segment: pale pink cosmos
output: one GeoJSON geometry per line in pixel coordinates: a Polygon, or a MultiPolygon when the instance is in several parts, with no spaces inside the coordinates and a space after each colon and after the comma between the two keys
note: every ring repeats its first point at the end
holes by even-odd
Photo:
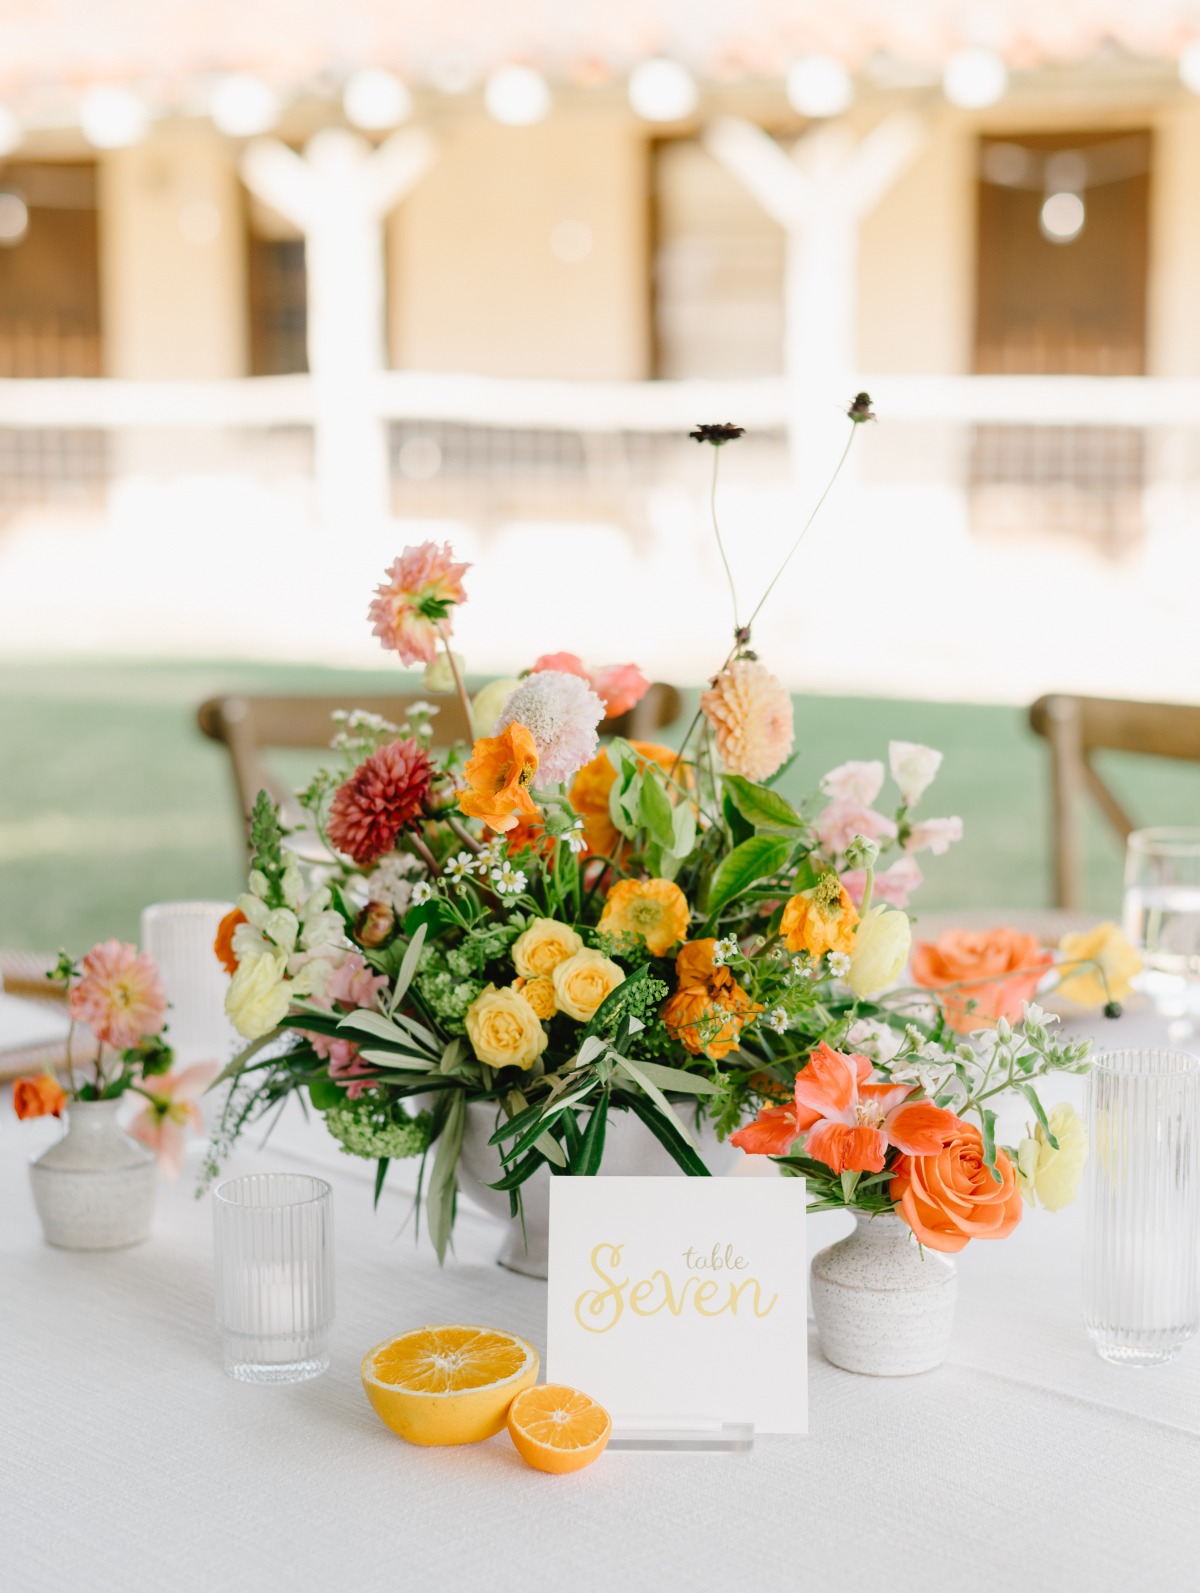
{"type": "Polygon", "coordinates": [[[943,760],[943,753],[924,745],[892,740],[889,744],[889,762],[893,778],[900,790],[904,805],[910,808],[915,805],[936,776],[943,760]]]}
{"type": "Polygon", "coordinates": [[[823,851],[830,856],[844,852],[854,838],[859,835],[871,840],[894,839],[897,833],[895,822],[880,813],[851,800],[834,800],[817,816],[816,827],[823,851]]]}
{"type": "Polygon", "coordinates": [[[831,802],[869,808],[878,796],[884,781],[884,766],[880,760],[846,762],[827,773],[820,782],[820,789],[830,798],[831,802]]]}
{"type": "Polygon", "coordinates": [[[958,816],[929,819],[913,825],[905,844],[906,851],[916,852],[928,849],[936,856],[945,854],[952,843],[963,839],[963,820],[958,816]]]}
{"type": "Polygon", "coordinates": [[[439,547],[431,541],[406,548],[387,570],[387,579],[377,587],[367,615],[384,648],[397,652],[404,664],[433,663],[440,637],[452,634],[452,607],[467,600],[461,577],[471,565],[455,562],[448,542],[439,547]]]}
{"type": "MultiPolygon", "coordinates": [[[[922,884],[922,875],[919,865],[910,857],[905,856],[897,860],[886,869],[876,873],[873,880],[872,901],[885,903],[898,909],[907,907],[910,895],[922,884]]],[[[866,869],[855,869],[841,875],[841,882],[857,907],[861,907],[865,889],[866,869]]]]}
{"type": "Polygon", "coordinates": [[[138,953],[136,946],[111,939],[94,947],[83,959],[81,978],[70,988],[69,1007],[71,1018],[86,1025],[99,1042],[123,1051],[134,1047],[143,1039],[163,1031],[167,1007],[166,995],[154,960],[148,952],[138,953]]]}
{"type": "Polygon", "coordinates": [[[171,1181],[177,1180],[184,1164],[187,1129],[202,1133],[205,1126],[197,1101],[219,1070],[216,1063],[200,1063],[188,1067],[179,1072],[143,1078],[139,1087],[150,1099],[143,1110],[130,1126],[128,1132],[155,1152],[161,1169],[171,1181]]]}

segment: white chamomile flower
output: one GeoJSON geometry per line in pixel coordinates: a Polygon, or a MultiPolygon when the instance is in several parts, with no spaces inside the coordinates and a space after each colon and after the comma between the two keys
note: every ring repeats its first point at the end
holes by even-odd
{"type": "Polygon", "coordinates": [[[413,906],[419,906],[429,901],[435,893],[434,888],[429,881],[421,880],[413,886],[410,900],[413,906]]]}
{"type": "Polygon", "coordinates": [[[462,851],[454,857],[449,859],[444,866],[444,873],[447,879],[453,883],[457,890],[462,891],[474,872],[475,860],[472,854],[466,851],[462,851]]]}
{"type": "Polygon", "coordinates": [[[491,882],[499,895],[519,895],[526,889],[527,879],[525,872],[514,868],[510,863],[492,871],[491,882]]]}
{"type": "Polygon", "coordinates": [[[830,952],[827,957],[829,971],[835,978],[842,978],[849,972],[851,965],[851,958],[845,952],[830,952]]]}
{"type": "Polygon", "coordinates": [[[737,956],[739,948],[735,937],[730,936],[721,939],[717,942],[712,954],[712,960],[713,966],[718,968],[723,967],[732,959],[737,956]]]}
{"type": "Polygon", "coordinates": [[[506,842],[502,836],[495,836],[486,844],[478,855],[477,862],[477,868],[480,875],[486,877],[491,871],[504,865],[506,856],[506,842]]]}
{"type": "Polygon", "coordinates": [[[788,1015],[783,1007],[775,1007],[765,1015],[765,1025],[779,1035],[785,1033],[788,1027],[788,1015]]]}
{"type": "Polygon", "coordinates": [[[587,849],[587,840],[584,831],[584,819],[577,817],[564,837],[573,855],[578,855],[587,849]]]}

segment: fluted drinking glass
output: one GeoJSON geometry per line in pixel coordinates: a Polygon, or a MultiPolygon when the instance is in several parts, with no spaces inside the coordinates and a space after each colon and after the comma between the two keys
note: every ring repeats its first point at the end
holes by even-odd
{"type": "Polygon", "coordinates": [[[324,1180],[304,1174],[264,1173],[230,1179],[217,1186],[213,1198],[217,1321],[222,1338],[225,1370],[236,1379],[253,1382],[295,1382],[317,1376],[329,1367],[328,1338],[334,1315],[332,1189],[324,1180]]]}
{"type": "Polygon", "coordinates": [[[1104,1360],[1141,1368],[1171,1361],[1200,1325],[1200,1057],[1174,1050],[1127,1050],[1101,1054],[1088,1077],[1089,1154],[1085,1194],[1084,1306],[1087,1331],[1104,1360]]]}

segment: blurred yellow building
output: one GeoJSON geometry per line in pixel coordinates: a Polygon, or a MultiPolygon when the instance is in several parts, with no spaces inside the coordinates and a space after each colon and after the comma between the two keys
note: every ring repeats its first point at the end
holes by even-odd
{"type": "MultiPolygon", "coordinates": [[[[862,562],[882,562],[887,579],[864,595],[865,647],[840,667],[778,618],[792,679],[935,693],[982,633],[1010,633],[967,682],[982,695],[1031,695],[1047,681],[1163,695],[1194,694],[1194,643],[1164,641],[1165,658],[1113,658],[1112,629],[1131,608],[1170,639],[1198,574],[1196,428],[1200,421],[1200,19],[1189,5],[808,3],[476,5],[355,4],[147,7],[59,0],[37,12],[3,0],[0,35],[0,644],[117,646],[133,626],[113,566],[165,574],[162,537],[187,538],[190,559],[244,558],[262,579],[286,545],[310,566],[334,537],[350,574],[321,577],[322,629],[294,582],[310,649],[351,656],[352,596],[401,523],[528,566],[565,544],[622,582],[693,568],[677,595],[706,625],[726,623],[707,563],[699,456],[681,461],[680,437],[695,420],[735,418],[751,430],[731,471],[731,516],[754,514],[771,552],[837,456],[849,395],[866,385],[884,422],[861,449],[834,528],[858,527],[862,562]],[[917,607],[958,606],[899,681],[884,653],[889,606],[917,607]],[[33,613],[28,594],[75,556],[96,575],[84,616],[58,591],[54,619],[33,613]],[[1080,599],[1054,653],[1035,622],[1035,581],[1080,599]]],[[[195,648],[212,639],[219,563],[196,575],[204,612],[137,628],[137,645],[195,648]]],[[[228,598],[222,646],[301,651],[228,598]]],[[[478,640],[491,663],[512,663],[496,624],[484,611],[478,640]]],[[[836,581],[838,565],[833,534],[812,578],[836,581]]]]}

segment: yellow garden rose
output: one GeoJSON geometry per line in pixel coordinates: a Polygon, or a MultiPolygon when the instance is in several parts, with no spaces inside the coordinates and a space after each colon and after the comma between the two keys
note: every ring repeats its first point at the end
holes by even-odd
{"type": "Polygon", "coordinates": [[[291,989],[285,978],[281,959],[267,951],[254,951],[243,954],[229,985],[224,1002],[226,1014],[239,1034],[247,1040],[258,1039],[278,1026],[287,1013],[291,998],[291,989]]]}
{"type": "Polygon", "coordinates": [[[1053,1108],[1048,1117],[1051,1132],[1058,1143],[1057,1151],[1049,1142],[1049,1137],[1039,1123],[1032,1134],[1021,1141],[1017,1155],[1018,1180],[1024,1197],[1031,1206],[1039,1203],[1052,1213],[1071,1203],[1078,1193],[1089,1151],[1089,1144],[1085,1124],[1073,1106],[1064,1103],[1053,1108]]]}
{"type": "Polygon", "coordinates": [[[527,980],[550,975],[555,966],[583,948],[582,937],[569,926],[553,919],[537,918],[514,942],[511,950],[512,960],[518,974],[527,980]]]}
{"type": "Polygon", "coordinates": [[[857,927],[846,982],[855,995],[863,999],[874,997],[895,982],[907,961],[911,947],[911,928],[907,915],[882,903],[870,908],[857,927]]]}
{"type": "Polygon", "coordinates": [[[522,993],[514,989],[488,985],[469,1007],[465,1015],[466,1032],[478,1060],[494,1068],[514,1066],[527,1071],[547,1047],[549,1037],[532,1006],[522,993]]]}
{"type": "Polygon", "coordinates": [[[556,965],[551,975],[558,1009],[579,1022],[589,1021],[609,994],[624,981],[625,974],[617,964],[594,949],[583,949],[556,965]]]}
{"type": "Polygon", "coordinates": [[[1059,946],[1064,974],[1057,991],[1079,1005],[1094,1007],[1103,1005],[1109,1000],[1124,1001],[1131,992],[1130,978],[1142,970],[1142,960],[1115,923],[1107,921],[1086,932],[1063,936],[1059,946]]]}
{"type": "Polygon", "coordinates": [[[549,973],[530,978],[518,978],[511,987],[520,992],[535,1012],[539,1019],[548,1020],[554,1016],[557,1009],[553,983],[549,973]]]}

